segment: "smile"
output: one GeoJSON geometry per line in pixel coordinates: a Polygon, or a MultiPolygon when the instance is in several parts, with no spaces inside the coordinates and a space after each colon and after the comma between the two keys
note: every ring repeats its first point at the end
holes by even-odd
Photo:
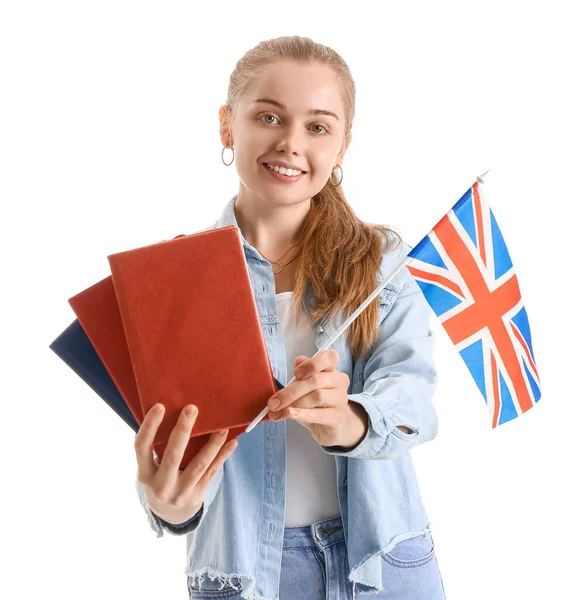
{"type": "Polygon", "coordinates": [[[263,163],[264,169],[277,181],[285,183],[293,183],[301,179],[307,172],[302,172],[297,175],[290,175],[282,174],[276,171],[272,168],[268,166],[268,163],[263,163]]]}

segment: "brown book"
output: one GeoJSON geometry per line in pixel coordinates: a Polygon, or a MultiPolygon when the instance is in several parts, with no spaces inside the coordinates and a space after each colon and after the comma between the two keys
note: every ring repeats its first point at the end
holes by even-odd
{"type": "Polygon", "coordinates": [[[206,442],[211,432],[229,427],[228,439],[238,436],[266,405],[268,399],[277,389],[264,340],[239,232],[234,225],[189,235],[108,256],[112,275],[71,298],[69,302],[101,360],[138,423],[155,403],[165,404],[165,415],[155,438],[154,450],[162,458],[170,434],[183,407],[189,404],[197,404],[199,413],[180,469],[184,467],[206,442]]]}

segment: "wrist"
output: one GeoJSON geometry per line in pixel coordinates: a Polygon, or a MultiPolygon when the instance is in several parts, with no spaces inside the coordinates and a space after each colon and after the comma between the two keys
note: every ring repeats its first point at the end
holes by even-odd
{"type": "Polygon", "coordinates": [[[181,523],[172,523],[165,520],[155,514],[155,518],[163,529],[177,535],[181,535],[192,532],[199,526],[203,513],[203,505],[196,514],[188,520],[181,523]]]}
{"type": "Polygon", "coordinates": [[[188,523],[194,519],[201,511],[203,507],[203,503],[194,513],[192,511],[190,515],[165,515],[156,511],[149,505],[151,512],[160,520],[169,525],[174,527],[178,526],[182,526],[188,523]]]}
{"type": "Polygon", "coordinates": [[[368,413],[361,404],[349,400],[347,406],[347,410],[343,436],[341,446],[346,449],[355,447],[360,444],[367,434],[369,421],[368,413]]]}

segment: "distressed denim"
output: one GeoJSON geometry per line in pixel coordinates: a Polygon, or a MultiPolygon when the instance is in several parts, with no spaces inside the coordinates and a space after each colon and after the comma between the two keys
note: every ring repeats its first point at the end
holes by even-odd
{"type": "MultiPolygon", "coordinates": [[[[323,451],[336,457],[338,496],[349,571],[347,577],[354,596],[362,592],[381,592],[389,586],[385,557],[403,541],[430,534],[430,523],[423,505],[410,451],[420,444],[436,438],[439,420],[431,400],[438,380],[433,359],[434,335],[430,328],[432,312],[414,278],[404,267],[383,289],[375,300],[379,307],[379,327],[374,345],[353,361],[346,331],[331,345],[341,356],[336,368],[349,376],[348,399],[363,406],[368,416],[368,428],[364,439],[352,449],[320,446],[323,451]],[[405,426],[411,432],[405,433],[398,426],[405,426]]],[[[182,528],[162,522],[149,508],[143,486],[136,480],[138,495],[152,529],[161,537],[165,532],[186,536],[187,563],[185,570],[188,580],[211,597],[222,597],[236,580],[242,586],[238,593],[246,600],[278,600],[285,529],[286,425],[284,420],[279,422],[266,421],[238,437],[239,445],[214,477],[206,491],[202,510],[182,528]]],[[[293,374],[287,372],[286,354],[278,314],[272,267],[242,235],[241,239],[260,321],[274,377],[287,383],[293,374]]],[[[382,260],[377,276],[380,284],[410,252],[411,246],[391,243],[382,260]]],[[[321,319],[313,324],[317,347],[321,348],[348,316],[342,312],[331,319],[321,319]]],[[[238,227],[234,210],[237,194],[226,205],[218,221],[201,231],[232,225],[238,227]]],[[[303,293],[303,308],[307,314],[313,305],[312,287],[309,281],[303,293]]],[[[411,560],[424,559],[428,549],[423,547],[411,560]]]]}
{"type": "MultiPolygon", "coordinates": [[[[350,600],[353,596],[353,590],[347,577],[349,569],[342,519],[338,517],[303,527],[285,528],[283,544],[279,590],[279,600],[350,600]]],[[[400,542],[391,550],[382,556],[384,591],[375,596],[377,600],[445,600],[443,584],[436,557],[432,536],[430,532],[400,542]]],[[[201,587],[195,577],[188,577],[187,584],[189,599],[219,598],[242,599],[242,582],[235,578],[222,587],[216,580],[203,579],[201,587]]]]}

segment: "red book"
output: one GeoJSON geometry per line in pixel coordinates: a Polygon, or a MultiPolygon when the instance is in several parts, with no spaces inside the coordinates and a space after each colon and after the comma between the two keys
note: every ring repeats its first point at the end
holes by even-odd
{"type": "Polygon", "coordinates": [[[170,434],[184,406],[195,403],[200,409],[181,467],[182,470],[205,443],[213,431],[229,428],[228,440],[238,436],[265,406],[269,397],[277,390],[264,340],[239,232],[234,225],[189,235],[108,256],[112,275],[69,299],[70,304],[100,358],[138,423],[155,403],[165,404],[165,415],[155,438],[154,448],[159,458],[163,455],[170,434]]]}

